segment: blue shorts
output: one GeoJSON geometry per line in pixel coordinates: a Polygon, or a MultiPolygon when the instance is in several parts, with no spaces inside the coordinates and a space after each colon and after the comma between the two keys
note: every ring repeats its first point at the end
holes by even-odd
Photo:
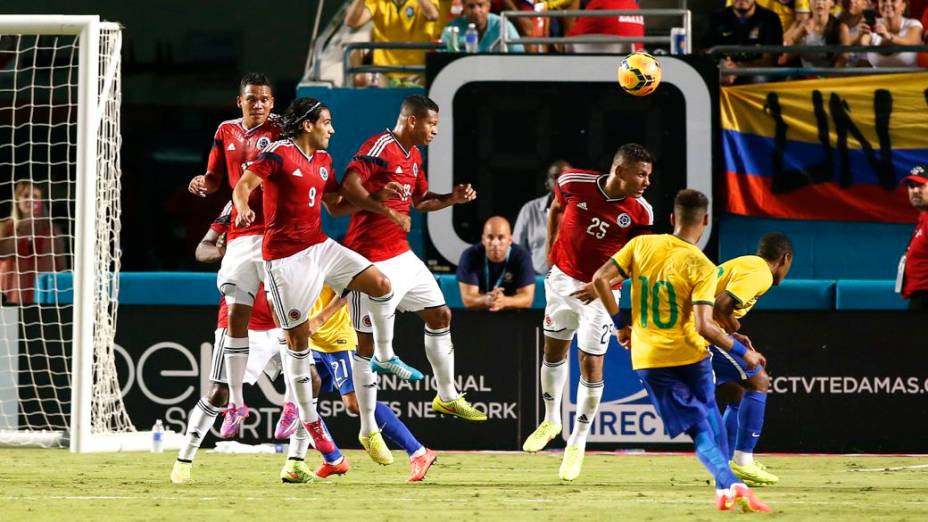
{"type": "Polygon", "coordinates": [[[712,367],[716,380],[716,384],[722,384],[732,382],[740,382],[751,378],[756,375],[761,371],[762,367],[758,365],[749,370],[746,361],[740,356],[729,352],[712,345],[709,350],[712,355],[712,367]]]}
{"type": "Polygon", "coordinates": [[[693,426],[708,420],[708,408],[716,408],[715,393],[715,384],[712,373],[711,359],[707,358],[691,365],[635,370],[647,390],[649,396],[663,422],[666,429],[672,438],[686,431],[693,426]]]}
{"type": "Polygon", "coordinates": [[[320,392],[337,392],[343,396],[347,394],[354,393],[351,364],[351,351],[345,351],[330,353],[326,353],[313,350],[313,357],[316,370],[322,382],[320,392]]]}

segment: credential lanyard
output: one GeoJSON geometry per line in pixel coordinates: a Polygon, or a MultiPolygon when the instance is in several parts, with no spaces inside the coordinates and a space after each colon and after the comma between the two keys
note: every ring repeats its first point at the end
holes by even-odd
{"type": "Polygon", "coordinates": [[[499,286],[502,282],[504,278],[508,264],[509,259],[511,251],[511,245],[507,250],[502,270],[495,284],[491,287],[489,287],[490,276],[489,273],[489,263],[488,258],[485,254],[484,260],[484,264],[485,280],[488,286],[486,291],[487,293],[499,286]]]}

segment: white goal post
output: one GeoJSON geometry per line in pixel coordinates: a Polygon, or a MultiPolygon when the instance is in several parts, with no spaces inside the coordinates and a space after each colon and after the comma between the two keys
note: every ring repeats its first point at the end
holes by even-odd
{"type": "Polygon", "coordinates": [[[9,220],[1,220],[0,238],[13,236],[0,262],[10,274],[0,273],[4,300],[0,324],[0,445],[38,445],[48,447],[69,447],[72,452],[136,450],[150,448],[151,434],[136,431],[124,407],[114,359],[114,341],[118,303],[120,260],[120,180],[121,28],[117,23],[101,22],[98,16],[0,15],[0,199],[11,212],[9,220]]]}

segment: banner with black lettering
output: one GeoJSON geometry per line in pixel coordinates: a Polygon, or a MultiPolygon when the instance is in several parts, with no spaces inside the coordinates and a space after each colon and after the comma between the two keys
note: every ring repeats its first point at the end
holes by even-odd
{"type": "Polygon", "coordinates": [[[868,221],[910,223],[915,221],[915,211],[908,203],[900,181],[916,164],[928,164],[928,97],[924,88],[928,83],[928,72],[768,83],[722,88],[720,101],[724,171],[727,194],[727,210],[735,214],[795,219],[868,221]]]}

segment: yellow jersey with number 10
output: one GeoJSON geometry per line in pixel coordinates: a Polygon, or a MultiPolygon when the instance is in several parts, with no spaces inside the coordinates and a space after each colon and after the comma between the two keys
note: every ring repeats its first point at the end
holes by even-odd
{"type": "Polygon", "coordinates": [[[700,361],[709,355],[707,341],[700,336],[696,328],[693,312],[693,304],[713,305],[717,279],[717,268],[698,247],[672,235],[638,235],[611,258],[625,278],[631,279],[632,322],[631,355],[633,370],[689,365],[700,361]]]}
{"type": "MultiPolygon", "coordinates": [[[[354,350],[357,346],[358,342],[356,333],[353,328],[350,320],[346,304],[336,311],[322,327],[311,336],[310,345],[311,350],[329,353],[354,350]]],[[[333,289],[324,285],[319,297],[311,309],[309,317],[316,315],[329,303],[337,297],[333,289]]]]}
{"type": "Polygon", "coordinates": [[[718,284],[714,295],[718,296],[725,292],[735,301],[734,316],[739,319],[747,314],[755,304],[758,298],[768,291],[773,283],[773,277],[768,264],[766,260],[758,256],[750,255],[735,258],[718,265],[718,284]]]}

